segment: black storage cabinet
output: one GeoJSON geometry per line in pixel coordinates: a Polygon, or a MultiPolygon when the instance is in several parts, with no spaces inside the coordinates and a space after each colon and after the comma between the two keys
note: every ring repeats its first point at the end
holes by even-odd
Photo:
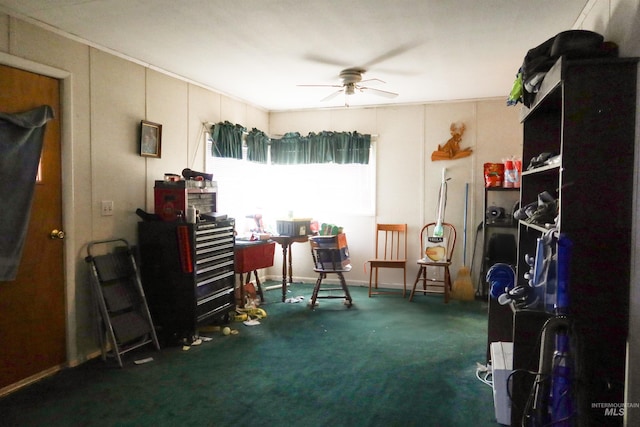
{"type": "Polygon", "coordinates": [[[139,222],[138,228],[140,267],[142,282],[148,300],[148,304],[161,341],[166,345],[188,343],[198,334],[197,330],[201,326],[217,322],[229,322],[229,313],[235,310],[234,235],[235,220],[231,219],[221,221],[192,224],[177,222],[139,222]]]}

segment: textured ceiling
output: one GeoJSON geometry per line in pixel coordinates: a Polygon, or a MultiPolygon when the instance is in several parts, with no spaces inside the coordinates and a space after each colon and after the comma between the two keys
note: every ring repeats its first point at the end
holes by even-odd
{"type": "Polygon", "coordinates": [[[340,84],[339,71],[351,67],[366,68],[367,86],[400,94],[392,99],[364,92],[349,97],[350,106],[417,103],[507,96],[526,51],[562,31],[571,29],[579,20],[588,0],[328,0],[321,1],[275,0],[0,0],[0,11],[73,37],[203,85],[267,110],[284,110],[345,106],[345,97],[341,95],[327,101],[320,101],[338,89],[330,87],[301,87],[297,85],[340,84]]]}

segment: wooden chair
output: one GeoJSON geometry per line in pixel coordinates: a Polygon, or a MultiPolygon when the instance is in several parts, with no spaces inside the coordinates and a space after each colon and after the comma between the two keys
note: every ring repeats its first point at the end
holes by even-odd
{"type": "Polygon", "coordinates": [[[450,267],[456,241],[456,228],[451,224],[447,223],[443,223],[444,231],[444,237],[446,240],[446,246],[445,250],[446,256],[445,260],[436,262],[432,261],[426,256],[425,251],[426,244],[430,235],[432,237],[436,222],[427,224],[423,227],[420,233],[420,250],[423,257],[417,261],[419,270],[415,280],[413,286],[409,301],[413,299],[415,292],[432,293],[440,293],[444,294],[444,302],[448,304],[452,287],[450,267]],[[421,289],[417,287],[418,281],[423,284],[421,289]],[[428,276],[431,272],[431,277],[428,276]]]}
{"type": "Polygon", "coordinates": [[[343,298],[346,306],[351,307],[353,302],[343,274],[351,271],[351,267],[345,234],[340,234],[335,236],[314,236],[309,238],[312,257],[314,265],[314,270],[318,275],[308,307],[314,308],[317,304],[317,299],[326,298],[326,299],[343,298]],[[338,275],[340,287],[321,288],[322,282],[330,273],[338,275]],[[342,291],[336,295],[334,291],[342,291]],[[326,294],[320,294],[320,292],[329,292],[326,294]]]}
{"type": "Polygon", "coordinates": [[[407,244],[407,224],[377,224],[376,229],[375,258],[368,260],[370,266],[369,289],[369,296],[383,294],[398,294],[398,291],[378,290],[378,277],[379,269],[403,269],[403,289],[402,294],[404,299],[406,292],[406,266],[407,244]],[[374,270],[375,272],[375,281],[374,278],[374,270]]]}

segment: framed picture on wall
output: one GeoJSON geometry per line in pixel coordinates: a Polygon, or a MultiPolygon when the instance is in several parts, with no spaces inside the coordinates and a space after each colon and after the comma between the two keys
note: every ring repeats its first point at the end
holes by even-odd
{"type": "Polygon", "coordinates": [[[140,129],[140,155],[144,157],[150,157],[161,158],[162,129],[162,125],[144,120],[142,119],[140,129]]]}

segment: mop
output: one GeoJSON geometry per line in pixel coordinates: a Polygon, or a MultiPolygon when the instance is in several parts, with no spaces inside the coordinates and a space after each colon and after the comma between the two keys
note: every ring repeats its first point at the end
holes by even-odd
{"type": "Polygon", "coordinates": [[[463,265],[458,272],[458,274],[453,286],[452,298],[469,301],[474,299],[474,291],[470,274],[470,269],[466,266],[467,243],[467,229],[468,193],[469,185],[467,182],[465,188],[465,200],[463,232],[463,265]]]}
{"type": "Polygon", "coordinates": [[[447,189],[446,168],[442,168],[442,176],[440,188],[438,201],[438,205],[437,222],[434,228],[433,235],[432,237],[443,237],[444,233],[443,223],[445,207],[446,207],[446,193],[447,189]]]}

